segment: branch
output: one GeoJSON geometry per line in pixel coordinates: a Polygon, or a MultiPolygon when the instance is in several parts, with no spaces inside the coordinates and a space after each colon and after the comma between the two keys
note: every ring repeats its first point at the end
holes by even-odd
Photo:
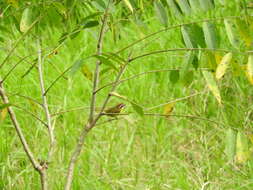
{"type": "MultiPolygon", "coordinates": [[[[90,114],[89,118],[89,122],[92,122],[94,117],[95,108],[96,100],[96,94],[95,92],[97,88],[99,83],[100,67],[101,61],[98,60],[96,64],[95,72],[93,82],[93,86],[91,102],[90,114]]],[[[99,37],[97,45],[97,55],[101,55],[102,54],[102,50],[103,40],[105,32],[105,28],[107,21],[109,8],[110,2],[110,0],[109,1],[103,17],[101,29],[99,35],[99,37]]]]}
{"type": "Polygon", "coordinates": [[[151,113],[144,113],[144,115],[155,116],[166,117],[170,116],[175,117],[184,117],[194,119],[202,120],[214,123],[218,125],[223,125],[221,126],[227,127],[225,124],[212,120],[205,118],[197,116],[192,115],[188,115],[174,114],[167,114],[151,113]]]}
{"type": "MultiPolygon", "coordinates": [[[[65,190],[70,190],[72,182],[74,169],[75,165],[83,147],[84,141],[88,133],[95,125],[97,120],[93,121],[94,116],[96,99],[96,95],[94,92],[96,91],[99,81],[99,71],[101,62],[97,60],[96,67],[94,77],[93,87],[91,101],[90,115],[87,123],[83,128],[78,140],[78,142],[74,151],[71,157],[71,158],[67,172],[65,188],[65,190]]],[[[106,26],[109,9],[110,4],[112,0],[109,0],[103,17],[101,29],[99,35],[99,37],[97,47],[97,53],[99,56],[102,52],[102,47],[105,30],[105,26],[106,26]]]]}
{"type": "Polygon", "coordinates": [[[72,65],[69,67],[60,74],[50,85],[45,91],[44,93],[45,97],[48,92],[59,79],[64,76],[64,74],[68,72],[73,66],[72,65]]]}
{"type": "Polygon", "coordinates": [[[55,143],[55,139],[53,130],[51,120],[51,118],[48,106],[47,98],[45,94],[45,90],[44,83],[43,75],[42,64],[43,64],[41,52],[41,43],[40,39],[37,40],[38,46],[38,65],[39,79],[41,91],[42,98],[43,102],[43,106],[46,116],[47,122],[47,126],[50,139],[50,145],[48,155],[48,161],[50,162],[53,152],[54,145],[55,143]]]}
{"type": "Polygon", "coordinates": [[[148,56],[155,54],[166,53],[166,52],[181,51],[212,51],[229,52],[242,53],[244,52],[234,51],[233,51],[225,49],[218,49],[202,48],[173,48],[171,49],[159,50],[150,52],[140,55],[136,56],[129,60],[129,62],[135,61],[137,59],[148,56]]]}
{"type": "Polygon", "coordinates": [[[41,107],[43,107],[43,105],[41,103],[34,99],[30,97],[16,93],[15,94],[13,93],[7,93],[7,95],[16,96],[18,96],[33,102],[37,104],[41,107]]]}
{"type": "Polygon", "coordinates": [[[2,83],[3,83],[15,68],[21,63],[23,62],[21,61],[23,61],[29,57],[31,56],[29,55],[27,56],[26,56],[20,59],[7,73],[3,78],[1,82],[2,83]]]}
{"type": "Polygon", "coordinates": [[[41,119],[37,116],[31,112],[17,105],[13,104],[10,104],[13,106],[21,110],[30,115],[40,122],[45,126],[48,127],[48,124],[46,123],[41,119]]]}
{"type": "Polygon", "coordinates": [[[234,19],[241,18],[241,16],[231,16],[227,17],[217,18],[212,18],[196,21],[191,22],[187,23],[180,24],[172,26],[170,26],[166,28],[160,30],[150,34],[144,37],[133,42],[127,46],[121,49],[114,53],[117,54],[126,50],[127,49],[128,49],[136,44],[137,44],[142,41],[158,34],[172,29],[179,28],[183,26],[187,26],[188,25],[201,23],[206,22],[214,21],[218,21],[226,19],[234,19]]]}
{"type": "Polygon", "coordinates": [[[149,108],[145,109],[146,111],[154,109],[168,104],[173,103],[180,101],[185,100],[189,98],[194,97],[194,96],[202,94],[206,92],[206,90],[203,90],[205,91],[195,93],[188,96],[187,96],[180,98],[175,99],[168,102],[157,105],[149,108]]]}
{"type": "MultiPolygon", "coordinates": [[[[36,171],[40,174],[42,187],[43,190],[47,190],[47,184],[45,168],[40,165],[35,158],[25,138],[22,130],[16,118],[16,117],[15,113],[11,107],[10,105],[9,107],[7,107],[8,112],[13,124],[18,135],[24,150],[26,154],[33,166],[36,171]]],[[[0,85],[0,95],[2,99],[4,104],[9,104],[9,100],[4,90],[3,84],[1,82],[0,85]]]]}

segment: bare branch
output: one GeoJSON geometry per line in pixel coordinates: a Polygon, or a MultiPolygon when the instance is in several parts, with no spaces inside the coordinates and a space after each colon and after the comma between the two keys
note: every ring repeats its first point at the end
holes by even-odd
{"type": "Polygon", "coordinates": [[[43,107],[46,115],[48,131],[50,139],[50,145],[48,155],[48,161],[50,162],[53,152],[55,141],[54,133],[53,130],[52,125],[51,118],[48,106],[47,97],[45,94],[44,80],[43,75],[43,71],[42,66],[43,62],[41,52],[41,43],[40,39],[37,40],[38,46],[38,67],[39,77],[41,92],[43,103],[43,107]]]}

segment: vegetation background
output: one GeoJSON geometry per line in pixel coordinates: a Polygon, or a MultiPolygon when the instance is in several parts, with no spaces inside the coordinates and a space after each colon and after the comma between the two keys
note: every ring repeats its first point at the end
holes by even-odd
{"type": "MultiPolygon", "coordinates": [[[[0,76],[11,105],[7,105],[0,101],[0,189],[21,189],[32,190],[41,188],[40,177],[35,171],[25,153],[8,114],[8,107],[13,107],[28,144],[38,160],[46,160],[48,149],[48,136],[46,127],[38,120],[47,121],[44,111],[37,102],[42,102],[38,70],[38,38],[41,42],[44,76],[46,89],[50,88],[47,94],[48,102],[54,128],[57,145],[52,161],[48,165],[48,178],[51,189],[62,189],[65,183],[65,178],[70,158],[83,125],[88,120],[92,91],[94,71],[97,59],[102,62],[101,67],[99,88],[114,81],[120,67],[120,57],[126,59],[130,56],[131,61],[124,73],[122,79],[132,78],[121,83],[117,89],[117,93],[110,101],[108,107],[123,102],[127,105],[120,115],[108,122],[108,117],[104,116],[98,121],[98,125],[90,132],[85,141],[85,146],[74,171],[73,189],[130,190],[134,189],[153,190],[179,189],[184,190],[251,190],[253,186],[252,134],[253,108],[253,59],[252,52],[253,20],[252,1],[248,0],[152,0],[115,0],[110,4],[105,37],[103,43],[103,54],[96,57],[97,43],[104,13],[108,4],[108,0],[67,0],[61,1],[8,0],[0,2],[0,76]]],[[[106,86],[97,95],[96,111],[100,108],[110,89],[106,86]]]]}

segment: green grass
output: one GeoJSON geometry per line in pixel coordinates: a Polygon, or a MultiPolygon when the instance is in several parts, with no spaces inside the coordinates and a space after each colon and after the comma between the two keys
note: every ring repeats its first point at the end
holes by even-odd
{"type": "MultiPolygon", "coordinates": [[[[181,117],[171,117],[167,120],[161,117],[148,116],[142,117],[135,113],[115,121],[97,126],[88,136],[74,174],[73,189],[124,190],[165,190],[169,189],[178,190],[232,190],[251,190],[253,186],[253,163],[251,159],[243,165],[235,165],[229,164],[224,153],[225,147],[225,134],[227,129],[232,127],[244,132],[251,132],[250,126],[252,121],[252,89],[245,76],[233,76],[230,69],[220,85],[223,105],[219,106],[211,92],[205,93],[176,103],[174,114],[194,115],[224,124],[219,125],[203,120],[181,117]]],[[[34,171],[20,143],[10,119],[7,118],[0,122],[0,189],[13,190],[24,189],[29,190],[40,189],[39,175],[34,171]]],[[[169,72],[147,74],[121,84],[117,90],[118,93],[148,108],[178,98],[187,96],[195,92],[203,91],[206,85],[200,71],[195,71],[193,81],[187,88],[179,82],[173,85],[169,79],[169,72]]],[[[85,109],[62,114],[55,117],[55,133],[57,141],[57,147],[55,155],[48,168],[49,182],[53,189],[62,189],[69,160],[79,134],[88,116],[89,110],[85,109]]],[[[80,33],[73,41],[69,40],[59,49],[59,53],[51,58],[47,58],[44,63],[45,83],[47,87],[63,71],[70,66],[77,60],[92,54],[96,51],[97,29],[91,29],[80,33]]],[[[50,89],[48,96],[51,113],[82,106],[89,106],[92,84],[80,71],[73,76],[66,74],[67,79],[61,79],[50,89]]],[[[30,66],[23,61],[8,78],[5,83],[6,90],[10,95],[11,102],[31,111],[44,120],[45,116],[41,108],[25,99],[11,94],[19,93],[41,101],[37,70],[33,69],[22,81],[21,77],[30,66]]],[[[48,137],[46,128],[28,114],[14,107],[18,119],[30,146],[37,158],[45,159],[48,151],[48,137]]],[[[185,57],[185,52],[172,52],[150,56],[137,60],[129,65],[123,79],[139,73],[152,70],[181,68],[185,57]]],[[[146,26],[140,27],[133,23],[119,25],[121,38],[115,44],[109,30],[104,43],[104,51],[115,52],[133,41],[162,28],[156,18],[147,14],[146,26]]],[[[122,53],[121,56],[126,58],[132,49],[135,56],[151,51],[161,49],[184,47],[180,35],[179,28],[162,33],[147,40],[122,53]]],[[[34,55],[27,60],[32,61],[36,56],[36,40],[28,36],[18,47],[7,63],[0,72],[1,77],[20,59],[16,56],[34,55]]],[[[54,47],[62,32],[59,28],[53,27],[43,32],[42,36],[43,48],[54,47]]],[[[101,86],[114,80],[116,75],[115,71],[110,71],[101,77],[101,86]]],[[[98,93],[97,106],[101,105],[110,88],[106,88],[98,93]]],[[[221,38],[221,47],[229,47],[229,43],[225,36],[221,38]]],[[[85,64],[93,71],[95,59],[89,59],[85,64]]],[[[205,18],[204,12],[194,15],[193,19],[205,18]]],[[[126,102],[127,106],[124,112],[134,112],[130,104],[126,102]]],[[[7,39],[12,43],[20,34],[16,30],[14,37],[7,39]]],[[[123,101],[113,97],[109,105],[123,101]]],[[[151,111],[155,113],[163,113],[163,107],[151,111]]],[[[218,7],[216,13],[219,17],[224,10],[218,7]]],[[[6,52],[0,55],[1,62],[6,57],[6,52]]],[[[226,15],[230,15],[231,10],[225,10],[226,15]]],[[[200,63],[200,68],[205,67],[205,63],[200,63]]],[[[102,117],[99,123],[107,119],[102,117]]],[[[178,22],[171,19],[171,24],[178,22]]],[[[102,65],[102,69],[107,67],[102,65]]]]}

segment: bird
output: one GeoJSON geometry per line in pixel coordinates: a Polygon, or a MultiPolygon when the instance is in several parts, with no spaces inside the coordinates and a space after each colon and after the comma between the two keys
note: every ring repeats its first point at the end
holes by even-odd
{"type": "Polygon", "coordinates": [[[124,103],[120,103],[116,105],[107,109],[104,111],[104,115],[106,115],[112,117],[116,117],[118,114],[119,116],[119,114],[126,105],[124,103]]]}

